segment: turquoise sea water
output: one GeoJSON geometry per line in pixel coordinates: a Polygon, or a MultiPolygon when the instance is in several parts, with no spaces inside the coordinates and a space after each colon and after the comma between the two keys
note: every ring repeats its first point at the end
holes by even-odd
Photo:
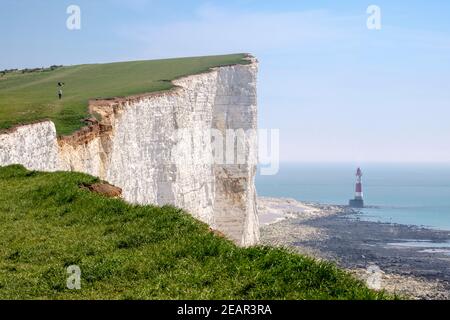
{"type": "MultiPolygon", "coordinates": [[[[360,165],[363,171],[363,187],[365,204],[370,207],[362,210],[362,218],[366,220],[388,222],[424,226],[437,229],[450,230],[450,164],[375,164],[360,165]]],[[[353,198],[356,166],[351,164],[304,164],[282,163],[278,174],[274,176],[257,176],[256,181],[257,191],[260,196],[281,197],[287,197],[299,200],[331,204],[347,204],[349,199],[353,198]]]]}

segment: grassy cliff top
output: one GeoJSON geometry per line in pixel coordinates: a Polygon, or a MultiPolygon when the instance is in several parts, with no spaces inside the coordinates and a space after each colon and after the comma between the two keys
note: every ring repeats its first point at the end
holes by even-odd
{"type": "Polygon", "coordinates": [[[7,129],[19,124],[45,119],[50,119],[55,123],[58,134],[65,135],[73,133],[84,125],[81,120],[87,117],[88,99],[120,97],[171,89],[173,86],[170,81],[183,76],[204,72],[213,67],[235,64],[246,64],[245,54],[229,55],[187,58],[125,62],[102,64],[92,64],[62,67],[54,67],[46,69],[19,70],[0,73],[0,129],[7,129]],[[58,82],[64,82],[63,93],[63,100],[58,99],[58,82]]]}
{"type": "Polygon", "coordinates": [[[110,199],[80,187],[97,182],[93,177],[78,173],[50,173],[30,172],[19,166],[0,167],[0,259],[0,299],[385,299],[385,295],[370,290],[362,283],[331,264],[321,262],[283,250],[264,247],[239,248],[230,242],[211,233],[206,225],[199,222],[181,210],[171,207],[135,206],[118,199],[110,199]],[[81,268],[81,290],[68,290],[66,286],[68,276],[67,267],[75,264],[81,268]]]}

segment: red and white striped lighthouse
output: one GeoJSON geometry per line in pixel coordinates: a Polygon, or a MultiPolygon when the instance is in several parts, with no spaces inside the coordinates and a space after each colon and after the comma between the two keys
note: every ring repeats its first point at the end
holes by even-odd
{"type": "Polygon", "coordinates": [[[362,185],[362,172],[360,168],[358,168],[356,174],[355,199],[350,200],[349,204],[351,207],[358,208],[363,208],[364,206],[363,196],[362,185]]]}
{"type": "Polygon", "coordinates": [[[362,172],[360,168],[358,168],[356,174],[356,180],[355,195],[355,199],[363,199],[362,184],[362,172]]]}

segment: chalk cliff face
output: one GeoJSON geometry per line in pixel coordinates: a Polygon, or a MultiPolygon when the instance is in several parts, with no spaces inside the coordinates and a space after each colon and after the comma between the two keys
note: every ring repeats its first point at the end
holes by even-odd
{"type": "Polygon", "coordinates": [[[92,114],[100,115],[101,121],[92,121],[91,125],[69,137],[57,138],[54,124],[49,121],[22,126],[0,135],[0,165],[21,164],[30,169],[48,171],[62,170],[84,172],[98,177],[123,189],[123,198],[131,203],[164,205],[171,204],[186,210],[197,218],[223,233],[238,244],[245,246],[256,244],[259,239],[259,226],[256,209],[256,193],[254,183],[256,164],[257,143],[254,135],[247,135],[245,139],[229,145],[225,152],[241,150],[243,161],[227,164],[218,160],[217,139],[211,139],[211,132],[224,138],[229,130],[256,130],[257,116],[256,81],[257,67],[256,60],[248,65],[239,65],[216,68],[206,73],[186,77],[174,81],[176,88],[170,91],[126,98],[91,102],[89,107],[92,114]]]}
{"type": "Polygon", "coordinates": [[[30,170],[49,171],[55,171],[59,168],[58,148],[56,131],[53,123],[48,121],[17,127],[9,133],[4,134],[0,134],[0,166],[12,164],[21,164],[30,170]]]}

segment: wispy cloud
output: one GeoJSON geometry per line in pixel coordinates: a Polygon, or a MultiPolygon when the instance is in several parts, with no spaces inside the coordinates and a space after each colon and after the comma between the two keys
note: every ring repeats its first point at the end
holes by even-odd
{"type": "Polygon", "coordinates": [[[338,43],[358,33],[357,17],[338,17],[324,10],[295,12],[235,12],[211,5],[207,5],[197,8],[194,19],[156,26],[150,23],[130,25],[120,29],[120,35],[142,44],[145,51],[153,56],[168,56],[202,54],[206,52],[256,52],[299,48],[307,44],[318,44],[332,41],[338,43]]]}
{"type": "MultiPolygon", "coordinates": [[[[450,39],[449,35],[423,30],[416,30],[384,25],[379,37],[369,37],[375,32],[366,30],[366,14],[363,10],[359,16],[348,16],[324,10],[295,11],[283,12],[244,12],[234,11],[218,6],[207,4],[197,8],[193,18],[165,24],[154,24],[150,21],[143,23],[128,24],[118,29],[119,35],[127,40],[141,45],[143,56],[161,57],[213,53],[240,52],[260,52],[269,53],[276,51],[302,52],[311,48],[317,49],[324,47],[334,50],[366,42],[379,47],[396,47],[446,50],[450,50],[450,39]]],[[[135,0],[138,7],[142,0],[135,0]]]]}

